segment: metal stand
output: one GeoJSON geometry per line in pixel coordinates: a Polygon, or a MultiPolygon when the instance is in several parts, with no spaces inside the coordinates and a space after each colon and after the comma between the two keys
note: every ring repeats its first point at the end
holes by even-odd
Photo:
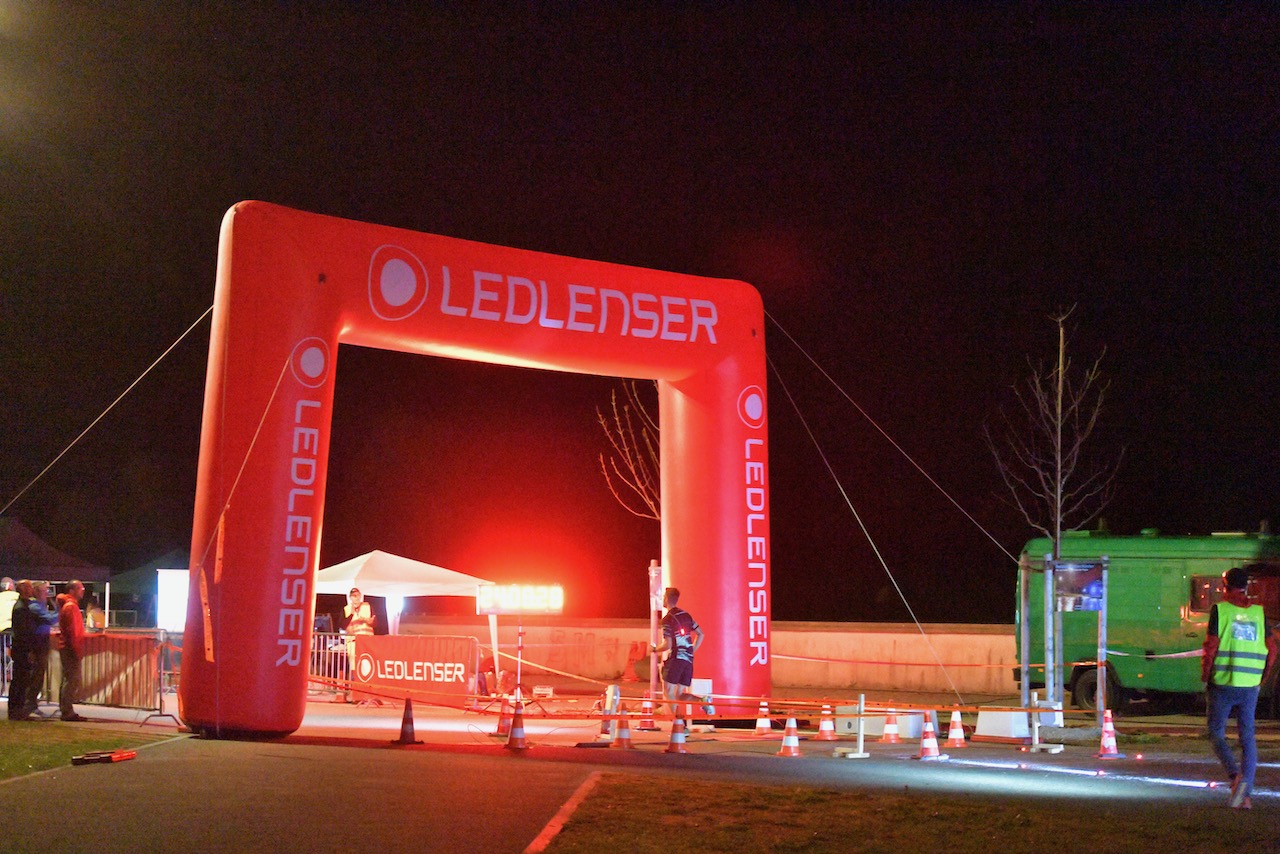
{"type": "MultiPolygon", "coordinates": [[[[1029,752],[1043,752],[1053,754],[1061,753],[1065,749],[1063,744],[1043,744],[1039,741],[1040,719],[1040,711],[1032,711],[1031,716],[1031,744],[1029,748],[1029,752]]],[[[1038,691],[1031,694],[1033,709],[1039,709],[1038,691]]]]}
{"type": "Polygon", "coordinates": [[[835,747],[832,756],[850,759],[869,758],[870,754],[864,750],[865,694],[860,694],[857,709],[857,739],[856,750],[845,747],[835,747]]]}
{"type": "Polygon", "coordinates": [[[163,657],[167,644],[167,631],[159,630],[157,638],[157,694],[156,709],[140,722],[139,726],[144,726],[152,720],[159,718],[169,718],[180,728],[184,727],[181,722],[175,715],[164,711],[163,697],[164,693],[164,676],[163,657]]]}
{"type": "Polygon", "coordinates": [[[514,699],[529,708],[536,707],[544,714],[550,714],[539,699],[535,698],[526,702],[524,699],[522,679],[522,664],[524,633],[522,618],[518,622],[517,665],[516,684],[514,692],[514,699]]]}

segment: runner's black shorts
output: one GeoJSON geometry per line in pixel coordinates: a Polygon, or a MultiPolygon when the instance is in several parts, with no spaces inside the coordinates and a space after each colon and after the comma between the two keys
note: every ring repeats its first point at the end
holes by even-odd
{"type": "Polygon", "coordinates": [[[692,684],[693,662],[675,658],[670,658],[663,664],[663,678],[666,683],[679,685],[687,687],[692,684]]]}

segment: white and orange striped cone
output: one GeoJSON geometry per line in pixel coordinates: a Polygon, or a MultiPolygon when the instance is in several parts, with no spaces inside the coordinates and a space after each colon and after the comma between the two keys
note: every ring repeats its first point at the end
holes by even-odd
{"type": "Polygon", "coordinates": [[[686,730],[684,720],[677,718],[673,720],[669,744],[664,752],[669,753],[685,754],[689,752],[686,747],[686,730]]]}
{"type": "Polygon", "coordinates": [[[887,715],[882,735],[880,739],[880,743],[897,744],[901,742],[898,725],[895,712],[891,708],[887,715]]]}
{"type": "Polygon", "coordinates": [[[630,749],[634,749],[631,736],[628,718],[623,717],[618,720],[614,729],[614,736],[610,746],[611,748],[630,749]]]}
{"type": "Polygon", "coordinates": [[[965,736],[960,712],[956,710],[952,712],[948,737],[945,746],[952,748],[963,748],[968,746],[965,736]]]}
{"type": "Polygon", "coordinates": [[[796,718],[788,717],[785,727],[781,747],[776,755],[787,757],[802,757],[799,747],[799,738],[796,718]]]}
{"type": "Polygon", "coordinates": [[[1105,709],[1104,714],[1100,750],[1096,757],[1104,760],[1125,758],[1125,754],[1119,753],[1117,747],[1116,735],[1113,722],[1111,709],[1105,709]]]}
{"type": "Polygon", "coordinates": [[[517,700],[510,728],[510,734],[504,749],[513,750],[525,750],[529,748],[526,741],[523,718],[523,703],[517,700]]]}
{"type": "Polygon", "coordinates": [[[919,754],[916,758],[922,760],[929,760],[934,761],[945,760],[950,757],[946,754],[941,754],[939,748],[933,723],[930,716],[926,714],[924,722],[919,754]]]}
{"type": "Polygon", "coordinates": [[[637,729],[641,731],[658,731],[659,727],[656,724],[654,717],[654,704],[651,693],[652,692],[646,691],[642,702],[641,717],[637,729]]]}
{"type": "Polygon", "coordinates": [[[757,721],[756,722],[755,735],[760,736],[770,736],[772,733],[772,722],[769,716],[768,704],[763,698],[760,703],[757,721]]]}
{"type": "Polygon", "coordinates": [[[823,704],[822,708],[819,728],[816,736],[816,740],[827,741],[833,741],[838,740],[838,736],[835,730],[834,720],[831,709],[830,704],[823,704]]]}
{"type": "Polygon", "coordinates": [[[494,735],[497,737],[508,737],[512,726],[511,709],[505,696],[502,699],[500,715],[496,731],[494,735]]]}

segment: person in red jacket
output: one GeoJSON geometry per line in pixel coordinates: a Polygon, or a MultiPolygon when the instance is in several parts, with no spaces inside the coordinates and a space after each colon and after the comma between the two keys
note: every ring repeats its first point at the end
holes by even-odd
{"type": "Polygon", "coordinates": [[[60,604],[58,618],[61,641],[59,647],[60,662],[62,670],[59,700],[62,721],[83,721],[87,719],[75,712],[73,704],[79,700],[81,685],[81,662],[83,655],[85,632],[83,617],[79,606],[84,594],[84,586],[79,580],[71,582],[66,592],[58,597],[60,604]]]}

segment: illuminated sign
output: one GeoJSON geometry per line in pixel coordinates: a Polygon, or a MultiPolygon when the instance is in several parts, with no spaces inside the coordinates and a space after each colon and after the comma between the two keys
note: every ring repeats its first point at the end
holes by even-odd
{"type": "Polygon", "coordinates": [[[486,583],[478,586],[476,601],[478,615],[555,614],[563,612],[564,596],[562,585],[532,585],[510,584],[504,585],[486,583]]]}

